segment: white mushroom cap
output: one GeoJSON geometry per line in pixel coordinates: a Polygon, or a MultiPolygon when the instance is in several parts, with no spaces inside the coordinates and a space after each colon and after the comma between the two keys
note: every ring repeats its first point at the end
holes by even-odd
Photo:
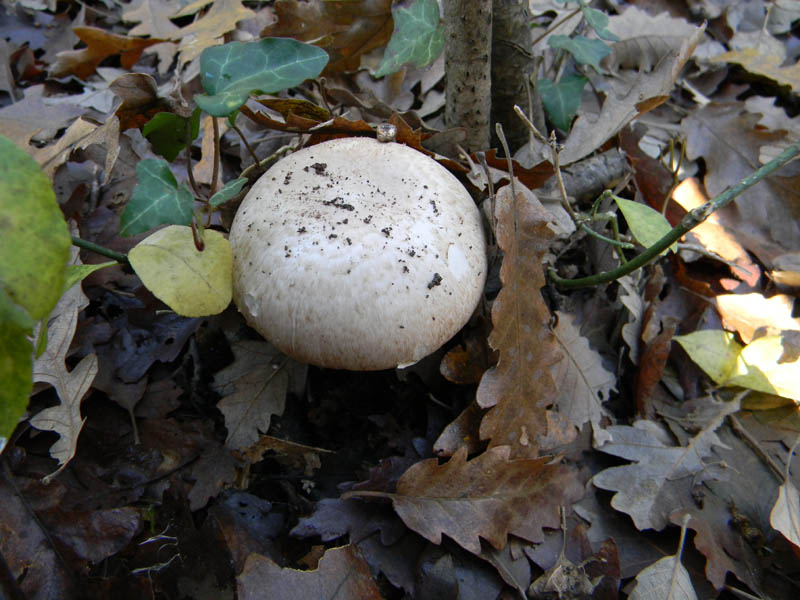
{"type": "Polygon", "coordinates": [[[253,185],[236,214],[229,237],[234,257],[233,284],[235,302],[249,324],[283,352],[300,361],[325,367],[355,370],[374,370],[410,365],[438,349],[465,325],[481,298],[487,269],[485,237],[479,212],[468,192],[448,170],[432,159],[404,145],[367,138],[343,138],[302,149],[279,161],[253,185]]]}

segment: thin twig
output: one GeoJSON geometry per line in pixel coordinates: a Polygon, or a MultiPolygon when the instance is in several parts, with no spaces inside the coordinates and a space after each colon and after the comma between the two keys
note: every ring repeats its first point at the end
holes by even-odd
{"type": "Polygon", "coordinates": [[[209,195],[209,197],[213,196],[216,191],[219,175],[219,166],[221,158],[220,141],[219,127],[217,117],[212,117],[213,132],[214,138],[214,159],[211,184],[209,195]]]}
{"type": "Polygon", "coordinates": [[[194,193],[195,197],[200,198],[201,196],[200,191],[193,174],[191,152],[192,141],[191,136],[191,128],[187,122],[186,133],[186,148],[187,166],[188,178],[191,186],[194,193]]]}
{"type": "Polygon", "coordinates": [[[231,128],[239,135],[241,139],[247,150],[253,159],[255,164],[258,164],[259,160],[254,150],[248,141],[239,127],[233,123],[230,123],[231,128]]]}

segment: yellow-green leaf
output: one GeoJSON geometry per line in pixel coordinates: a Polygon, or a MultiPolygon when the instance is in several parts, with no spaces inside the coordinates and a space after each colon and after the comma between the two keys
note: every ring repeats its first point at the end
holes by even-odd
{"type": "Polygon", "coordinates": [[[128,253],[129,260],[133,268],[149,290],[179,315],[190,317],[208,316],[221,312],[230,304],[232,293],[232,253],[227,239],[219,232],[208,230],[203,231],[204,251],[198,251],[194,244],[191,227],[172,225],[158,231],[141,242],[128,253]]]}
{"type": "Polygon", "coordinates": [[[734,338],[734,334],[721,330],[705,330],[691,333],[686,335],[676,336],[672,338],[679,343],[695,363],[718,384],[724,384],[735,371],[738,358],[743,347],[734,338]]]}
{"type": "Polygon", "coordinates": [[[781,396],[800,402],[800,363],[797,346],[797,332],[784,332],[780,335],[767,336],[756,339],[741,350],[734,374],[726,383],[781,396]]]}
{"type": "MultiPolygon", "coordinates": [[[[632,234],[639,243],[646,247],[651,246],[667,234],[672,228],[666,218],[659,212],[644,204],[613,196],[627,222],[632,234]]],[[[669,249],[677,252],[677,244],[673,244],[669,249]]],[[[662,254],[666,253],[666,249],[662,254]]]]}

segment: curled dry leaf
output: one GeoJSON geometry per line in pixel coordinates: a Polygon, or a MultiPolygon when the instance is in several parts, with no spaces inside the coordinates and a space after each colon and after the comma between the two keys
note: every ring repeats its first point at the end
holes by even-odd
{"type": "Polygon", "coordinates": [[[494,303],[492,310],[493,329],[488,343],[499,352],[498,364],[485,373],[478,388],[477,401],[482,408],[491,408],[481,423],[480,438],[490,440],[490,447],[509,444],[512,457],[532,457],[538,454],[538,438],[547,434],[545,411],[555,400],[557,393],[549,368],[561,358],[556,339],[550,328],[550,313],[539,291],[546,282],[542,262],[552,236],[548,224],[551,216],[534,195],[528,200],[522,193],[512,198],[511,185],[498,190],[496,199],[497,235],[498,244],[505,253],[500,275],[503,286],[494,303]]]}

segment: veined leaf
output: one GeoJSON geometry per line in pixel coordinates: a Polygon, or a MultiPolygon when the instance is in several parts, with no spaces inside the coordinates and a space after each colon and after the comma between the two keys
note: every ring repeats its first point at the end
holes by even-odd
{"type": "Polygon", "coordinates": [[[137,164],[137,184],[122,216],[120,234],[125,237],[144,232],[164,224],[178,224],[187,225],[192,221],[193,195],[185,185],[179,186],[166,161],[158,159],[144,159],[137,164]]]}
{"type": "Polygon", "coordinates": [[[405,64],[410,63],[418,67],[426,66],[436,60],[444,48],[444,36],[443,27],[440,23],[439,7],[436,0],[417,0],[408,8],[398,7],[393,10],[394,26],[394,31],[380,66],[375,77],[382,77],[398,70],[405,64]]]}
{"type": "Polygon", "coordinates": [[[187,126],[190,133],[190,140],[194,140],[199,133],[200,116],[201,111],[198,107],[188,119],[173,113],[165,112],[159,112],[143,126],[142,133],[153,145],[155,152],[164,157],[167,161],[172,162],[181,150],[186,147],[187,139],[187,126]]]}
{"type": "Polygon", "coordinates": [[[610,49],[603,41],[590,39],[579,36],[575,38],[571,38],[565,35],[551,35],[548,39],[548,44],[552,47],[558,49],[563,49],[572,54],[576,61],[581,64],[589,64],[599,71],[600,67],[599,62],[610,53],[610,49]]]}
{"type": "Polygon", "coordinates": [[[227,239],[219,232],[208,229],[203,232],[204,250],[200,251],[195,247],[191,228],[174,225],[162,229],[146,238],[129,252],[130,263],[146,287],[180,316],[198,317],[216,314],[225,309],[231,301],[232,291],[232,253],[227,239]]]}
{"type": "Polygon", "coordinates": [[[538,89],[548,115],[554,124],[563,131],[568,131],[572,120],[579,108],[583,89],[588,79],[581,76],[563,77],[557,84],[547,78],[538,81],[538,89]]]}
{"type": "Polygon", "coordinates": [[[200,58],[202,84],[208,95],[199,95],[194,98],[198,106],[213,116],[226,117],[241,107],[252,92],[272,93],[296,86],[306,80],[318,76],[328,61],[328,55],[321,48],[288,38],[266,38],[255,42],[234,42],[205,49],[200,58]]]}
{"type": "MultiPolygon", "coordinates": [[[[648,248],[668,233],[672,228],[667,220],[662,214],[646,205],[614,196],[615,200],[627,222],[630,229],[636,241],[648,248]]],[[[668,248],[677,252],[677,243],[668,248]]],[[[662,254],[667,253],[666,249],[662,254]]]]}

